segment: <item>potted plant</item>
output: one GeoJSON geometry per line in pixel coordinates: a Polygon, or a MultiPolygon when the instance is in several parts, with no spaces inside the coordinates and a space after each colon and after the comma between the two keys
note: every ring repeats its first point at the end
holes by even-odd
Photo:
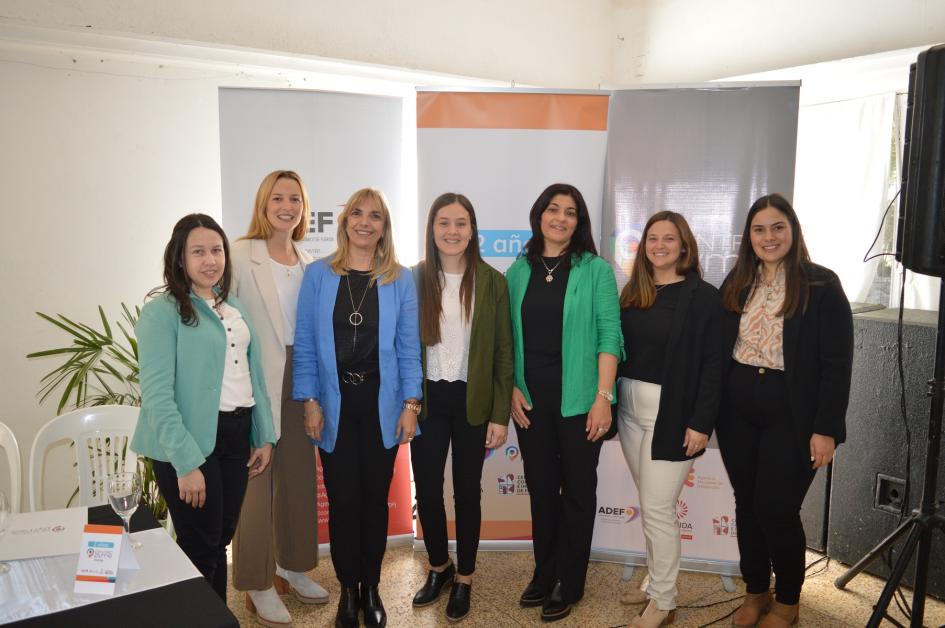
{"type": "MultiPolygon", "coordinates": [[[[65,360],[41,378],[39,394],[41,403],[58,391],[57,415],[68,409],[111,404],[141,406],[137,343],[132,331],[140,314],[140,307],[136,306],[133,311],[122,302],[122,318],[114,324],[120,334],[115,333],[103,309],[99,306],[101,329],[74,321],[61,314],[53,316],[37,311],[39,317],[69,334],[73,340],[69,345],[30,353],[26,358],[61,357],[65,360]]],[[[142,457],[140,467],[144,501],[158,521],[167,519],[167,507],[158,489],[150,460],[142,457]]],[[[69,499],[70,504],[78,492],[77,488],[69,499]]]]}

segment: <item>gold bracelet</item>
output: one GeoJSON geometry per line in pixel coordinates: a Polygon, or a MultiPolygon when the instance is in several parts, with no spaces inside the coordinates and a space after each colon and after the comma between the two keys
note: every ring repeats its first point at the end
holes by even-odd
{"type": "Polygon", "coordinates": [[[420,402],[416,401],[412,401],[406,400],[403,404],[403,409],[408,410],[419,416],[422,408],[420,402]]]}

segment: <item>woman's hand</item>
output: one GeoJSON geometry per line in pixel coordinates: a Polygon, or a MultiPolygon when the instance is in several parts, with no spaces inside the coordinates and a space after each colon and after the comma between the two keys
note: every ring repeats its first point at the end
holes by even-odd
{"type": "Polygon", "coordinates": [[[516,424],[521,428],[526,429],[530,426],[530,421],[524,412],[532,410],[532,406],[528,404],[522,392],[517,387],[513,387],[511,402],[511,415],[516,424]]]}
{"type": "Polygon", "coordinates": [[[507,425],[502,425],[491,422],[488,424],[485,445],[486,449],[494,449],[500,447],[506,442],[508,429],[507,425]]]}
{"type": "Polygon", "coordinates": [[[687,427],[685,435],[683,446],[686,450],[686,456],[691,457],[706,448],[709,436],[687,427]]]}
{"type": "Polygon", "coordinates": [[[586,424],[587,440],[592,442],[600,439],[609,430],[612,420],[611,403],[602,396],[598,395],[589,411],[586,424]]]}
{"type": "Polygon", "coordinates": [[[181,500],[195,508],[202,508],[206,500],[206,488],[204,475],[198,467],[178,478],[179,496],[181,500]]]}
{"type": "Polygon", "coordinates": [[[321,440],[321,433],[324,423],[324,415],[318,401],[314,400],[304,402],[304,417],[303,421],[305,433],[310,439],[321,440]]]}
{"type": "Polygon", "coordinates": [[[810,442],[810,458],[813,469],[817,469],[828,464],[832,461],[835,450],[835,441],[834,437],[814,433],[811,437],[810,442]]]}
{"type": "Polygon", "coordinates": [[[262,446],[257,448],[253,448],[247,466],[249,470],[249,480],[261,474],[267,467],[271,459],[272,451],[272,447],[271,443],[267,443],[262,446]]]}
{"type": "MultiPolygon", "coordinates": [[[[400,415],[396,425],[395,438],[402,443],[412,441],[416,433],[418,416],[414,411],[405,406],[400,415]]],[[[411,402],[416,400],[407,400],[411,402]]]]}

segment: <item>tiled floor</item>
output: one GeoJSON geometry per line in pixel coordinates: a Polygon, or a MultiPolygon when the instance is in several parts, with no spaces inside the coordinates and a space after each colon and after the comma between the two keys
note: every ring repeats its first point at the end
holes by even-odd
{"type": "MultiPolygon", "coordinates": [[[[483,627],[494,628],[543,625],[539,618],[539,609],[521,609],[516,602],[531,573],[532,561],[530,552],[480,552],[473,588],[473,605],[470,615],[459,624],[465,628],[483,627]]],[[[835,588],[833,582],[846,568],[832,561],[825,570],[823,561],[810,569],[801,602],[800,627],[827,627],[864,626],[884,584],[881,580],[864,574],[854,579],[843,592],[835,588]]],[[[426,573],[426,554],[404,546],[388,550],[383,566],[381,593],[388,615],[390,628],[448,626],[445,615],[446,594],[435,605],[415,610],[411,605],[413,594],[423,583],[426,573]]],[[[605,563],[592,563],[589,570],[585,597],[566,620],[546,625],[558,628],[607,628],[625,625],[641,608],[622,606],[619,602],[621,591],[639,584],[644,572],[638,568],[631,583],[620,582],[621,566],[605,563]]],[[[731,594],[725,592],[718,576],[683,572],[679,584],[679,609],[675,627],[730,626],[730,614],[739,604],[736,600],[743,592],[741,581],[735,580],[740,590],[731,594]]],[[[295,626],[328,627],[333,625],[339,589],[328,555],[324,557],[311,576],[329,591],[332,600],[324,606],[305,606],[290,596],[282,597],[293,616],[295,626]]],[[[244,627],[256,626],[254,619],[245,609],[243,595],[230,588],[228,604],[244,627]]],[[[945,603],[929,598],[925,615],[925,626],[945,626],[945,603]]],[[[808,553],[808,564],[820,558],[818,554],[808,553]]]]}

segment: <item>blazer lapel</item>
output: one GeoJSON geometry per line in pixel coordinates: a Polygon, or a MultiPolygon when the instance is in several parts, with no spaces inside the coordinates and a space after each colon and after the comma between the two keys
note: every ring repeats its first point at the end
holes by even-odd
{"type": "Polygon", "coordinates": [[[379,350],[382,351],[386,348],[393,347],[393,339],[395,335],[397,306],[396,281],[386,284],[382,284],[378,283],[378,302],[379,312],[378,341],[379,350]]]}
{"type": "Polygon", "coordinates": [[[280,345],[285,346],[285,339],[283,325],[283,316],[277,290],[273,278],[266,241],[254,238],[251,242],[251,252],[252,272],[255,283],[265,306],[280,345]]]}
{"type": "MultiPolygon", "coordinates": [[[[673,355],[680,339],[685,322],[687,310],[692,299],[692,295],[697,287],[697,282],[694,275],[687,275],[684,280],[684,284],[679,294],[679,299],[673,314],[673,320],[667,346],[665,355],[669,356],[673,355]]],[[[664,381],[666,381],[666,371],[670,362],[667,359],[664,364],[664,381]]]]}
{"type": "Polygon", "coordinates": [[[783,354],[785,373],[792,373],[796,362],[797,346],[800,333],[802,315],[799,310],[794,317],[784,319],[782,346],[783,348],[783,354]]]}
{"type": "Polygon", "coordinates": [[[491,285],[487,286],[487,281],[491,282],[489,275],[484,269],[485,263],[481,261],[477,266],[477,271],[475,277],[474,296],[474,300],[471,324],[470,329],[470,339],[475,338],[480,324],[482,316],[481,312],[486,303],[486,296],[491,289],[491,285]]]}

